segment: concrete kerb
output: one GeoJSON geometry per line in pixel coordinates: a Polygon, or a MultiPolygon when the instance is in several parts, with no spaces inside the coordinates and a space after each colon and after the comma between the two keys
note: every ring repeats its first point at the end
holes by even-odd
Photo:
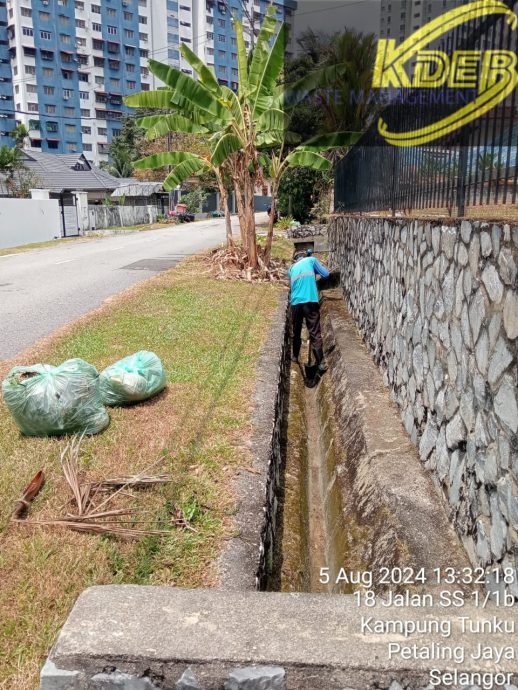
{"type": "Polygon", "coordinates": [[[281,454],[280,445],[282,432],[280,425],[285,395],[284,385],[288,378],[289,358],[288,346],[289,334],[287,319],[288,294],[281,296],[279,307],[268,336],[266,344],[257,366],[257,384],[254,400],[252,454],[251,471],[243,468],[233,487],[239,509],[234,519],[236,534],[228,543],[219,561],[219,585],[222,589],[242,591],[264,588],[270,555],[274,547],[277,508],[276,499],[280,477],[281,454]]]}
{"type": "MultiPolygon", "coordinates": [[[[46,664],[41,690],[172,690],[187,667],[191,667],[202,690],[220,690],[235,668],[254,664],[282,666],[286,673],[286,690],[342,690],[347,687],[363,690],[374,687],[388,688],[395,679],[404,687],[416,690],[429,687],[430,666],[443,672],[460,669],[454,661],[435,657],[433,661],[416,658],[405,660],[387,657],[388,642],[440,648],[463,646],[467,657],[460,668],[463,672],[487,672],[495,669],[494,663],[473,659],[481,636],[461,634],[459,615],[467,616],[477,624],[496,615],[500,620],[517,622],[518,611],[490,606],[483,610],[467,602],[460,613],[438,607],[402,608],[397,611],[379,605],[364,614],[386,623],[396,617],[402,621],[453,620],[451,635],[446,642],[437,632],[414,633],[409,641],[401,635],[387,636],[361,633],[361,614],[354,596],[193,590],[128,585],[90,588],[81,595],[61,633],[51,655],[52,665],[46,664]]],[[[484,644],[502,646],[510,643],[509,634],[495,633],[484,635],[484,644]]],[[[502,660],[498,665],[498,671],[516,674],[516,661],[502,660]]]]}

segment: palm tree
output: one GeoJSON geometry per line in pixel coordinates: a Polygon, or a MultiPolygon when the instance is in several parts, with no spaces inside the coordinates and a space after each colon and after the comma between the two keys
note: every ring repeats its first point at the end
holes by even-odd
{"type": "MultiPolygon", "coordinates": [[[[278,27],[274,6],[269,6],[253,51],[247,56],[241,23],[234,19],[238,56],[239,88],[237,93],[219,84],[213,72],[184,43],[181,48],[183,56],[198,74],[197,80],[165,64],[150,59],[149,68],[165,85],[163,89],[136,94],[125,99],[127,106],[160,110],[161,114],[141,119],[138,124],[154,136],[162,136],[168,132],[204,133],[209,136],[210,156],[206,159],[193,153],[173,151],[156,154],[136,162],[136,168],[172,167],[164,183],[164,189],[171,189],[189,177],[205,170],[210,166],[216,171],[228,171],[234,186],[243,245],[251,268],[257,268],[259,260],[255,225],[254,202],[255,187],[264,182],[261,149],[284,150],[291,137],[287,127],[292,109],[317,88],[333,83],[341,69],[335,66],[319,70],[302,78],[288,89],[278,86],[277,81],[283,70],[286,26],[278,27]]],[[[320,142],[317,136],[307,146],[301,145],[285,156],[282,152],[275,173],[279,174],[289,165],[321,168],[330,164],[318,151],[330,149],[329,141],[320,142]]],[[[337,133],[333,146],[343,145],[350,142],[350,133],[337,133]]]]}
{"type": "Polygon", "coordinates": [[[20,149],[15,147],[10,147],[5,145],[0,147],[0,173],[5,176],[5,183],[6,189],[10,192],[12,191],[14,183],[14,177],[16,172],[24,168],[21,155],[20,149]]]}
{"type": "Polygon", "coordinates": [[[19,149],[23,149],[26,141],[29,136],[29,131],[25,125],[19,122],[11,133],[11,137],[15,140],[15,146],[19,149]]]}

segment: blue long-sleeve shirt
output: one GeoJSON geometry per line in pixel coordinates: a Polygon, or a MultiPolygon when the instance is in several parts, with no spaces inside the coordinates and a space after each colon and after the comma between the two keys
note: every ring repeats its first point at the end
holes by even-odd
{"type": "Polygon", "coordinates": [[[329,272],[315,257],[312,256],[301,259],[291,266],[288,273],[290,278],[291,286],[290,304],[294,305],[311,302],[319,303],[319,299],[316,278],[316,273],[325,278],[329,277],[329,272]]]}

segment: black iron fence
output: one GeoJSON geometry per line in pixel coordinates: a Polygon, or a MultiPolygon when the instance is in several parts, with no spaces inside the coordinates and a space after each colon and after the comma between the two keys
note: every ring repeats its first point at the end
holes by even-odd
{"type": "MultiPolygon", "coordinates": [[[[335,180],[335,211],[407,211],[417,209],[445,209],[452,215],[464,215],[468,206],[518,204],[518,105],[516,88],[499,104],[462,127],[441,138],[420,145],[400,146],[388,143],[379,126],[381,120],[389,132],[399,134],[418,130],[453,116],[475,100],[480,93],[480,86],[456,88],[449,79],[441,88],[413,88],[395,89],[382,95],[387,105],[377,105],[370,125],[360,140],[337,165],[335,180]]],[[[492,51],[508,56],[511,62],[518,52],[517,31],[505,16],[475,18],[452,31],[433,47],[452,57],[456,51],[471,51],[482,56],[492,51]]],[[[507,73],[495,74],[495,82],[510,75],[511,66],[507,73]]],[[[475,76],[480,80],[483,68],[483,56],[475,76]]],[[[367,96],[376,102],[381,93],[375,91],[367,96]]],[[[508,8],[517,10],[514,2],[508,2],[508,8]]]]}

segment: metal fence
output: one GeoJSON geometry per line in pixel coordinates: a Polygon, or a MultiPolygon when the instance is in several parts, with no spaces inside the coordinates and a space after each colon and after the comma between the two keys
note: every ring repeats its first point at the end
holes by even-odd
{"type": "MultiPolygon", "coordinates": [[[[335,211],[371,211],[429,209],[447,210],[452,215],[464,215],[469,206],[513,204],[518,203],[518,113],[516,88],[503,102],[481,117],[446,137],[421,146],[400,147],[387,143],[378,130],[380,116],[392,132],[408,132],[429,125],[457,112],[476,97],[476,90],[453,88],[449,84],[437,89],[406,89],[391,93],[387,105],[379,108],[372,117],[372,123],[359,141],[337,165],[335,179],[335,211]]],[[[517,34],[502,17],[476,18],[454,30],[435,47],[451,56],[455,50],[471,50],[484,51],[498,49],[518,53],[517,34]]],[[[518,3],[508,2],[508,6],[516,11],[518,3]]]]}

